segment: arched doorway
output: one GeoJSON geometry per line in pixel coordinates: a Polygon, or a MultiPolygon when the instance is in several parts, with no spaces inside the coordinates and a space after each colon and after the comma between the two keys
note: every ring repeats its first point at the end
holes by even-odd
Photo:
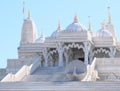
{"type": "Polygon", "coordinates": [[[64,50],[65,54],[64,52],[65,60],[69,62],[66,62],[66,64],[72,61],[77,59],[83,62],[84,62],[84,51],[83,50],[84,48],[82,44],[77,44],[74,43],[70,44],[64,46],[64,50]],[[67,51],[66,52],[66,50],[67,50],[67,51]]]}

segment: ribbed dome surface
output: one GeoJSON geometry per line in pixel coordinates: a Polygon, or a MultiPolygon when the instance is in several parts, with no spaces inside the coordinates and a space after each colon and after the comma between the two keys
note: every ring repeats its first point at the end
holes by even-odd
{"type": "Polygon", "coordinates": [[[96,36],[99,37],[105,37],[112,36],[112,34],[107,30],[103,28],[101,29],[98,31],[97,30],[96,36]]]}
{"type": "Polygon", "coordinates": [[[45,39],[45,38],[46,37],[42,36],[36,40],[36,43],[44,43],[45,39]]]}
{"type": "Polygon", "coordinates": [[[68,25],[68,27],[63,31],[67,32],[71,32],[82,31],[87,31],[87,30],[84,25],[79,22],[77,16],[75,14],[74,21],[72,24],[68,25]]]}
{"type": "Polygon", "coordinates": [[[65,28],[67,29],[63,31],[70,32],[83,31],[87,31],[87,30],[80,22],[74,22],[71,24],[67,26],[69,27],[65,28]]]}
{"type": "Polygon", "coordinates": [[[58,31],[60,30],[57,30],[53,32],[51,36],[53,38],[57,37],[58,35],[58,31]]]}

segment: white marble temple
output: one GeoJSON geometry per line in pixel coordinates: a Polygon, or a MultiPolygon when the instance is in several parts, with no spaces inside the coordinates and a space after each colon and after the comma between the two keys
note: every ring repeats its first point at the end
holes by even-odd
{"type": "MultiPolygon", "coordinates": [[[[104,83],[105,85],[107,84],[103,82],[105,81],[110,82],[118,82],[116,86],[120,83],[120,42],[118,41],[112,21],[108,20],[108,24],[103,22],[101,28],[96,32],[92,31],[90,23],[88,29],[78,20],[77,16],[75,16],[73,22],[68,25],[66,29],[61,29],[60,23],[58,23],[58,27],[49,37],[45,37],[42,32],[41,37],[37,38],[37,29],[33,20],[30,16],[28,18],[23,21],[23,25],[22,29],[21,38],[20,44],[18,48],[18,58],[16,59],[8,59],[7,61],[7,65],[6,69],[0,70],[0,77],[3,78],[1,82],[29,82],[42,82],[48,82],[46,84],[50,83],[48,86],[46,89],[48,90],[50,85],[52,90],[53,90],[53,86],[55,85],[49,82],[65,82],[64,83],[66,87],[60,87],[68,90],[67,86],[73,86],[72,83],[73,81],[77,81],[84,85],[84,86],[82,87],[84,91],[92,91],[93,86],[95,85],[97,89],[103,87],[104,83]],[[89,83],[85,83],[82,81],[95,81],[95,84],[91,82],[91,88],[86,90],[85,85],[89,83]],[[97,81],[102,83],[97,83],[97,81]],[[7,75],[4,77],[2,76],[7,75]]],[[[63,89],[57,89],[57,86],[54,88],[58,91],[58,90],[63,91],[63,89]]],[[[106,89],[102,91],[107,91],[110,89],[106,88],[108,89],[106,89]]],[[[114,83],[109,83],[106,85],[110,84],[114,85],[114,83]]],[[[76,85],[79,87],[78,82],[76,85]]],[[[117,90],[120,90],[119,86],[117,90]]],[[[74,88],[77,90],[80,88],[74,88]]],[[[42,89],[44,88],[40,87],[38,87],[42,89]]],[[[12,85],[9,87],[12,88],[12,85]]],[[[41,83],[39,84],[43,84],[45,83],[41,83]]],[[[4,89],[2,88],[0,87],[0,89],[4,89]]],[[[59,86],[61,85],[60,83],[59,86]]],[[[117,89],[116,87],[115,90],[117,89]]]]}

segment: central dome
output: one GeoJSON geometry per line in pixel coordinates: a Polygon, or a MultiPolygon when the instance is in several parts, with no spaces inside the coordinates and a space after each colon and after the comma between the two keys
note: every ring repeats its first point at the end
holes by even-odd
{"type": "Polygon", "coordinates": [[[67,29],[63,31],[70,32],[83,31],[87,31],[87,30],[84,25],[79,22],[77,18],[77,16],[74,17],[74,22],[71,24],[67,26],[69,27],[65,28],[67,29]]]}

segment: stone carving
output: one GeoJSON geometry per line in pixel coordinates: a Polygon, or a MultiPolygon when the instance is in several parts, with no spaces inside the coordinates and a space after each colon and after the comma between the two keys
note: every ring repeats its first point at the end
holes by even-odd
{"type": "Polygon", "coordinates": [[[86,74],[86,66],[82,61],[78,60],[74,60],[68,64],[65,69],[65,73],[68,79],[71,80],[77,80],[81,81],[84,77],[86,74]]]}

